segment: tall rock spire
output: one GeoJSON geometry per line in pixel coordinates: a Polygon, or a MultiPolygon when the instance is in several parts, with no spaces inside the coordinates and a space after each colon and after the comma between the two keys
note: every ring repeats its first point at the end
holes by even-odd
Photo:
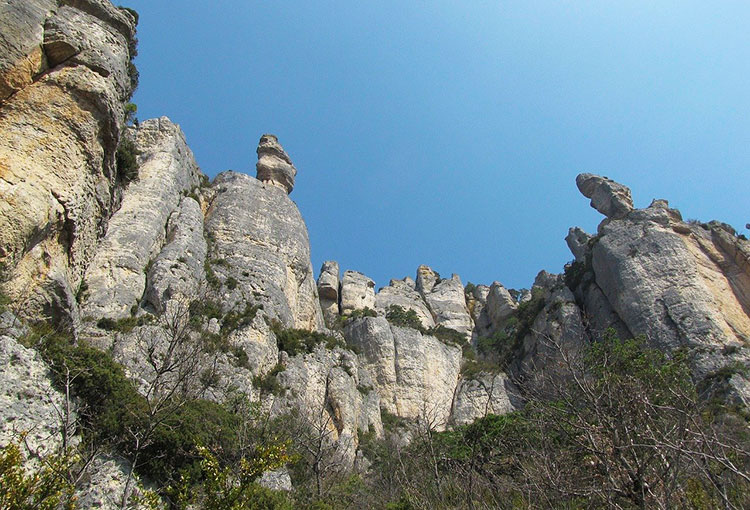
{"type": "Polygon", "coordinates": [[[261,138],[257,149],[258,161],[256,165],[257,175],[258,180],[272,184],[279,187],[283,187],[289,195],[293,189],[297,171],[289,157],[279,143],[277,137],[271,134],[264,134],[261,138]]]}

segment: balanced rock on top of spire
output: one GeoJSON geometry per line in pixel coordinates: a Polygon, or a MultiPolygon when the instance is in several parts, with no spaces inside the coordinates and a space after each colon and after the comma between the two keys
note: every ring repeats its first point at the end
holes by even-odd
{"type": "Polygon", "coordinates": [[[257,175],[257,179],[263,182],[267,182],[276,186],[283,187],[289,194],[293,189],[297,170],[279,142],[276,136],[271,134],[264,134],[261,138],[257,149],[258,161],[256,165],[257,175]]]}

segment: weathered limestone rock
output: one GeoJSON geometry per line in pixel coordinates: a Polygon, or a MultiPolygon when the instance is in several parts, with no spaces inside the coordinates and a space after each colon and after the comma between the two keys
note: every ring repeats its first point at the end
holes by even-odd
{"type": "Polygon", "coordinates": [[[327,261],[323,263],[320,271],[320,275],[317,281],[317,285],[320,298],[325,300],[338,301],[339,293],[339,266],[337,262],[333,261],[327,261]]]}
{"type": "Polygon", "coordinates": [[[166,244],[154,261],[147,276],[148,284],[146,295],[147,300],[158,313],[165,312],[168,302],[172,299],[188,302],[196,298],[201,282],[204,278],[204,264],[208,247],[203,236],[203,216],[200,206],[193,198],[184,197],[177,211],[173,214],[168,223],[166,244]]]}
{"type": "Polygon", "coordinates": [[[139,180],[130,183],[123,198],[120,208],[111,218],[107,231],[93,260],[86,272],[85,281],[89,291],[82,304],[84,316],[117,319],[129,316],[134,305],[138,304],[145,290],[146,280],[145,267],[160,251],[166,239],[167,222],[171,215],[176,212],[183,194],[199,184],[201,174],[179,126],[171,123],[166,117],[144,121],[134,132],[139,164],[139,180]]]}
{"type": "Polygon", "coordinates": [[[750,318],[747,313],[750,293],[750,276],[717,240],[723,236],[718,230],[705,230],[699,226],[689,226],[678,220],[677,215],[662,207],[652,207],[632,212],[627,218],[600,225],[599,239],[592,249],[592,262],[597,284],[614,310],[633,334],[646,336],[652,344],[670,350],[685,346],[695,349],[697,375],[705,375],[723,366],[721,350],[730,344],[745,345],[750,341],[750,318]]]}
{"type": "Polygon", "coordinates": [[[1,0],[0,5],[0,46],[3,50],[0,54],[0,103],[12,94],[21,90],[32,83],[35,77],[46,68],[44,56],[41,45],[44,37],[44,21],[57,6],[57,2],[53,0],[27,0],[22,2],[11,0],[1,0]]]}
{"type": "Polygon", "coordinates": [[[503,415],[512,412],[519,408],[518,401],[518,391],[505,373],[494,373],[482,372],[470,378],[461,378],[456,390],[451,417],[451,421],[454,426],[459,426],[471,423],[478,418],[491,414],[503,415]]]}
{"type": "Polygon", "coordinates": [[[0,3],[2,58],[0,62],[0,218],[0,262],[11,270],[3,289],[17,302],[25,302],[24,313],[37,318],[45,316],[73,324],[77,322],[76,290],[119,196],[115,157],[123,116],[123,105],[129,96],[131,86],[128,79],[129,48],[134,32],[132,16],[102,1],[65,1],[58,9],[57,2],[32,1],[0,3]],[[63,40],[78,52],[75,57],[58,63],[63,40]],[[46,68],[46,48],[57,67],[40,74],[46,68]]]}
{"type": "Polygon", "coordinates": [[[262,305],[269,318],[278,319],[284,326],[315,330],[322,328],[323,324],[317,290],[311,264],[307,229],[298,209],[283,190],[246,175],[233,172],[224,172],[215,178],[212,187],[216,193],[206,217],[206,236],[209,241],[209,260],[215,280],[209,283],[225,311],[251,303],[262,305]]]}
{"type": "Polygon", "coordinates": [[[330,350],[320,345],[311,354],[299,355],[290,358],[286,361],[284,370],[276,376],[280,384],[285,390],[284,395],[274,398],[271,410],[272,415],[285,414],[295,409],[305,428],[312,430],[327,442],[331,454],[349,467],[353,466],[359,441],[358,437],[359,431],[373,430],[378,437],[382,432],[378,394],[372,389],[371,375],[359,364],[356,356],[350,351],[339,349],[330,350]]]}
{"type": "Polygon", "coordinates": [[[339,276],[339,266],[337,262],[333,261],[325,261],[322,266],[320,274],[317,281],[317,285],[320,301],[321,310],[324,318],[327,325],[332,325],[336,320],[340,313],[339,306],[339,289],[340,285],[339,276]]]}
{"type": "Polygon", "coordinates": [[[625,217],[633,208],[633,204],[630,189],[608,178],[586,173],[582,173],[577,176],[576,181],[578,188],[584,196],[591,199],[591,206],[601,213],[608,217],[617,219],[625,217]]]}
{"type": "Polygon", "coordinates": [[[424,420],[439,429],[444,428],[449,421],[454,392],[458,381],[461,357],[461,351],[459,347],[442,343],[434,337],[422,334],[417,330],[390,325],[383,317],[371,317],[350,321],[344,331],[347,341],[361,349],[360,361],[373,375],[373,382],[380,399],[381,409],[404,418],[424,420]]]}
{"type": "Polygon", "coordinates": [[[264,134],[261,138],[257,149],[258,161],[256,165],[257,175],[258,180],[280,187],[286,190],[288,195],[293,189],[297,171],[289,157],[279,143],[276,136],[269,134],[264,134]]]}
{"type": "Polygon", "coordinates": [[[375,309],[382,314],[386,314],[390,306],[399,306],[407,310],[414,310],[421,322],[423,327],[428,328],[434,327],[435,323],[429,309],[419,293],[415,289],[415,283],[410,277],[403,280],[391,280],[388,286],[381,289],[375,296],[375,309]]]}
{"type": "Polygon", "coordinates": [[[417,270],[416,290],[422,294],[431,292],[434,286],[440,279],[439,274],[426,265],[420,265],[417,270]]]}
{"type": "Polygon", "coordinates": [[[569,228],[569,232],[565,239],[568,246],[574,256],[576,261],[581,262],[585,261],[585,255],[587,252],[588,244],[592,237],[584,231],[578,227],[569,228]]]}
{"type": "Polygon", "coordinates": [[[538,300],[540,293],[544,300],[544,304],[532,324],[530,333],[524,338],[521,352],[511,367],[515,377],[523,382],[524,391],[544,392],[545,386],[559,382],[559,374],[566,372],[563,355],[576,355],[589,341],[580,310],[571,291],[564,284],[562,275],[553,275],[542,270],[535,280],[534,293],[538,300]]]}
{"type": "MultiPolygon", "coordinates": [[[[473,323],[467,307],[463,284],[458,276],[454,274],[450,279],[444,279],[436,282],[429,292],[423,290],[422,294],[434,318],[436,324],[452,329],[469,337],[473,329],[473,323]]],[[[423,286],[424,290],[430,286],[423,286]]],[[[417,284],[419,288],[419,278],[417,284]]]]}
{"type": "Polygon", "coordinates": [[[493,327],[498,327],[513,314],[517,310],[518,306],[516,302],[505,287],[497,281],[492,283],[487,296],[486,309],[488,316],[493,327]]]}
{"type": "Polygon", "coordinates": [[[286,468],[280,468],[280,469],[264,472],[258,481],[258,484],[269,489],[279,491],[292,491],[293,489],[291,478],[289,472],[286,468]]]}
{"type": "MultiPolygon", "coordinates": [[[[10,440],[18,441],[20,433],[27,432],[26,441],[31,450],[43,455],[56,452],[62,444],[62,422],[58,413],[64,410],[65,396],[53,387],[47,366],[36,351],[25,347],[9,336],[0,336],[0,445],[6,445],[10,440]]],[[[70,423],[75,422],[75,416],[70,416],[70,423]]]]}
{"type": "MultiPolygon", "coordinates": [[[[115,510],[122,508],[120,504],[125,488],[130,467],[130,463],[124,458],[105,454],[97,456],[92,462],[87,471],[86,483],[76,491],[77,503],[77,508],[95,508],[103,510],[115,510]]],[[[138,482],[132,486],[131,498],[137,497],[143,494],[142,488],[138,482]]]]}
{"type": "Polygon", "coordinates": [[[348,270],[344,274],[341,286],[341,311],[342,315],[350,314],[352,311],[366,308],[375,309],[375,282],[360,272],[348,270]]]}

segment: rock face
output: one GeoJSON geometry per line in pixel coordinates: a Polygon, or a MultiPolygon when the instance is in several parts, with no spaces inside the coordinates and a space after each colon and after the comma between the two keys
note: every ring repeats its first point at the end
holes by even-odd
{"type": "MultiPolygon", "coordinates": [[[[698,378],[709,376],[724,367],[750,362],[748,347],[750,340],[750,272],[747,264],[750,244],[737,236],[732,228],[718,223],[700,225],[684,223],[678,210],[670,209],[666,200],[655,200],[649,208],[614,214],[610,208],[598,209],[611,217],[601,223],[597,236],[585,242],[586,233],[571,231],[569,243],[584,272],[575,290],[596,331],[613,325],[622,335],[644,335],[651,344],[670,351],[681,347],[688,348],[694,357],[693,367],[698,378]]],[[[584,196],[591,196],[594,184],[610,190],[624,190],[624,186],[585,174],[577,179],[584,196]]],[[[624,197],[618,210],[624,212],[629,201],[629,193],[615,191],[614,196],[624,197]]],[[[731,383],[740,392],[742,375],[738,374],[731,383]]]]}
{"type": "Polygon", "coordinates": [[[369,372],[361,366],[356,357],[351,351],[339,349],[328,350],[323,346],[318,346],[313,353],[289,358],[284,364],[284,370],[276,376],[284,391],[283,396],[274,398],[271,415],[285,414],[295,410],[305,429],[314,431],[318,437],[313,439],[326,441],[333,455],[350,467],[354,464],[360,431],[365,432],[372,430],[377,437],[383,435],[378,393],[373,390],[373,383],[369,372]]]}
{"type": "Polygon", "coordinates": [[[344,274],[341,286],[341,301],[340,308],[343,315],[349,314],[355,310],[360,310],[366,308],[375,309],[375,291],[374,293],[375,282],[360,272],[348,270],[344,274]]]}
{"type": "Polygon", "coordinates": [[[0,44],[3,49],[0,59],[0,101],[4,101],[12,94],[21,90],[32,83],[35,77],[44,70],[45,66],[42,45],[44,37],[44,22],[58,3],[54,0],[44,0],[20,2],[5,0],[0,3],[0,44]]]}
{"type": "Polygon", "coordinates": [[[119,141],[125,103],[132,89],[130,56],[135,21],[129,13],[101,0],[58,2],[31,0],[0,2],[1,35],[0,68],[0,264],[14,270],[5,277],[4,290],[16,301],[25,303],[24,312],[33,317],[51,317],[69,325],[77,321],[76,290],[120,195],[120,184],[115,163],[115,151],[119,141]]]}
{"type": "Polygon", "coordinates": [[[269,134],[265,134],[261,138],[257,149],[258,161],[256,165],[257,175],[258,180],[283,188],[289,194],[293,189],[297,171],[289,157],[279,143],[277,137],[269,134]]]}
{"type": "Polygon", "coordinates": [[[506,414],[514,411],[520,407],[518,391],[505,373],[492,373],[482,372],[470,378],[462,378],[457,386],[451,414],[451,420],[453,425],[459,426],[471,423],[476,419],[491,414],[506,414]]]}
{"type": "Polygon", "coordinates": [[[422,290],[422,294],[433,315],[436,324],[449,328],[470,337],[474,325],[466,304],[464,288],[458,275],[454,275],[449,279],[436,281],[431,288],[423,281],[422,285],[417,284],[422,290]]]}
{"type": "Polygon", "coordinates": [[[607,178],[587,173],[577,175],[576,182],[578,188],[584,196],[591,199],[591,206],[609,218],[619,219],[627,215],[633,208],[633,204],[629,188],[607,178]]]}
{"type": "Polygon", "coordinates": [[[385,315],[391,306],[399,306],[406,310],[413,310],[421,322],[423,327],[428,329],[435,326],[435,322],[429,309],[421,296],[416,290],[416,285],[413,279],[407,277],[402,280],[391,280],[388,286],[381,289],[375,297],[375,308],[380,314],[385,315]]]}
{"type": "MultiPolygon", "coordinates": [[[[161,250],[166,241],[167,224],[171,215],[177,213],[183,194],[198,185],[200,172],[178,126],[172,123],[166,118],[145,121],[135,132],[135,142],[139,164],[139,179],[128,186],[120,207],[111,218],[107,231],[93,260],[86,271],[85,280],[88,291],[82,303],[84,316],[118,319],[129,316],[133,306],[138,305],[146,287],[146,266],[161,250]]],[[[169,252],[174,255],[179,246],[172,246],[169,252]]],[[[186,221],[189,207],[186,202],[184,213],[186,221]]],[[[203,247],[197,246],[195,251],[204,251],[203,247]]],[[[198,225],[194,222],[192,228],[197,229],[198,225]]],[[[189,232],[181,232],[184,237],[189,232]]]]}
{"type": "Polygon", "coordinates": [[[380,399],[380,408],[399,417],[423,420],[439,429],[445,428],[449,421],[454,391],[458,383],[461,358],[461,350],[458,346],[448,345],[429,335],[425,335],[414,329],[393,326],[381,317],[370,317],[351,321],[344,331],[348,342],[360,349],[363,364],[373,375],[373,382],[380,399]]]}
{"type": "Polygon", "coordinates": [[[321,329],[323,324],[310,258],[308,232],[298,209],[284,191],[246,175],[233,172],[224,172],[216,177],[213,183],[214,197],[206,217],[206,237],[209,241],[209,261],[220,289],[215,289],[220,295],[223,308],[229,310],[248,302],[262,305],[269,318],[279,319],[285,326],[307,329],[321,329]]]}
{"type": "Polygon", "coordinates": [[[204,279],[204,267],[207,251],[207,244],[203,236],[203,214],[199,204],[192,197],[183,197],[178,208],[169,219],[167,226],[167,235],[164,247],[153,262],[147,276],[147,291],[146,298],[155,311],[163,314],[170,300],[177,300],[188,302],[198,295],[201,283],[204,279]]]}
{"type": "MultiPolygon", "coordinates": [[[[36,351],[25,347],[9,336],[0,336],[0,445],[6,445],[10,440],[19,440],[19,434],[27,432],[26,441],[31,449],[42,454],[54,453],[62,444],[62,423],[58,414],[65,409],[65,396],[55,389],[50,376],[49,369],[36,351]]],[[[76,418],[73,414],[69,422],[72,426],[76,418]]]]}

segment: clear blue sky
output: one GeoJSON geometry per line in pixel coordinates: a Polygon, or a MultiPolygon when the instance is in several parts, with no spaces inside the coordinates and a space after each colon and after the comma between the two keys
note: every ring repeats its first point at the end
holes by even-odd
{"type": "Polygon", "coordinates": [[[122,0],[140,13],[140,87],[135,96],[141,119],[165,115],[181,125],[203,171],[212,177],[227,168],[254,174],[255,150],[261,133],[276,133],[299,170],[292,198],[298,204],[310,232],[314,270],[327,258],[370,275],[379,286],[414,273],[420,263],[428,264],[445,276],[458,272],[463,282],[488,283],[496,279],[510,287],[529,287],[539,269],[558,272],[571,257],[563,240],[570,225],[593,232],[602,218],[577,191],[574,180],[579,171],[604,174],[631,187],[636,205],[645,208],[653,198],[666,198],[688,218],[724,220],[744,232],[750,216],[750,2],[742,1],[459,1],[196,1],[122,0]]]}

